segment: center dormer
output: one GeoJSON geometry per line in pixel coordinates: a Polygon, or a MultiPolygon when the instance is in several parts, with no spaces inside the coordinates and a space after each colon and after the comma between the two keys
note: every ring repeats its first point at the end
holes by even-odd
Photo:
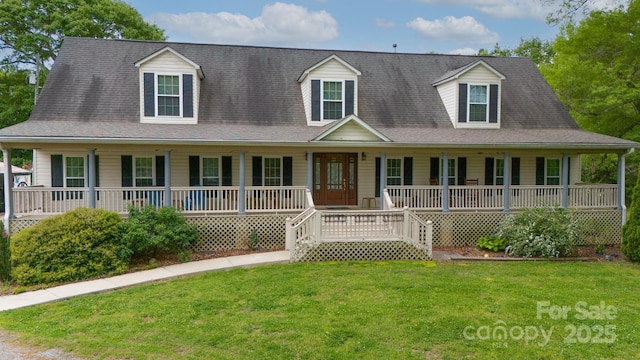
{"type": "Polygon", "coordinates": [[[358,78],[362,73],[335,54],[306,69],[298,80],[301,86],[307,124],[311,126],[322,126],[344,118],[349,115],[357,115],[358,94],[358,78]]]}

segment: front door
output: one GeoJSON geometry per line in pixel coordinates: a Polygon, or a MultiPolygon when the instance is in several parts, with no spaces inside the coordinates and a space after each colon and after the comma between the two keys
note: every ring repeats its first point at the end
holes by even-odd
{"type": "Polygon", "coordinates": [[[319,153],[314,155],[314,201],[317,205],[334,206],[340,206],[357,205],[357,154],[337,153],[319,153]]]}

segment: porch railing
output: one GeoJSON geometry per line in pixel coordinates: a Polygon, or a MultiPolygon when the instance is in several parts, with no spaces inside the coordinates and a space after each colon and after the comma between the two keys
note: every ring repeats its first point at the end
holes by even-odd
{"type": "MultiPolygon", "coordinates": [[[[14,214],[18,215],[31,214],[39,214],[48,215],[61,213],[81,207],[89,207],[89,188],[64,188],[22,187],[13,189],[14,214]]],[[[238,187],[172,187],[171,192],[171,206],[183,212],[216,212],[220,213],[229,212],[238,212],[239,206],[238,200],[240,191],[238,187]]],[[[306,193],[306,187],[245,187],[244,198],[247,212],[256,212],[301,211],[309,207],[309,197],[306,193]]],[[[115,188],[101,187],[96,189],[96,207],[123,213],[128,212],[129,206],[140,207],[148,205],[157,208],[164,206],[165,202],[165,189],[160,187],[115,188]]]]}
{"type": "MultiPolygon", "coordinates": [[[[496,210],[504,208],[504,186],[483,186],[472,185],[468,186],[448,186],[448,202],[450,210],[496,210]]],[[[414,209],[441,210],[443,206],[443,186],[389,186],[387,189],[390,200],[394,207],[402,207],[407,206],[414,209]]],[[[618,185],[612,184],[591,184],[589,185],[572,185],[568,187],[567,206],[571,208],[616,208],[618,204],[618,185]]],[[[563,186],[510,186],[509,208],[516,209],[529,207],[552,206],[560,205],[562,201],[563,186]]]]}

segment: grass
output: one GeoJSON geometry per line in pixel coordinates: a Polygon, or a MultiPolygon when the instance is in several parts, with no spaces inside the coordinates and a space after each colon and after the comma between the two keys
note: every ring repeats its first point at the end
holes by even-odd
{"type": "Polygon", "coordinates": [[[431,262],[330,262],[288,264],[218,272],[137,287],[0,313],[0,328],[19,334],[21,340],[37,346],[59,348],[81,357],[107,359],[275,359],[380,359],[539,358],[586,358],[637,359],[640,342],[640,294],[638,282],[640,266],[628,263],[518,262],[452,262],[435,264],[431,262]],[[539,301],[546,310],[552,306],[569,307],[566,319],[554,319],[546,313],[538,314],[539,301]],[[617,311],[600,320],[600,308],[617,311]],[[504,339],[495,331],[501,326],[510,331],[504,339]],[[541,329],[550,334],[548,343],[542,338],[541,329]]]}

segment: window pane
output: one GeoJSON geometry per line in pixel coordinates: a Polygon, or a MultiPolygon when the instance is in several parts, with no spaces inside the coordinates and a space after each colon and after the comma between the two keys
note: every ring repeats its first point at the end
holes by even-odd
{"type": "Polygon", "coordinates": [[[180,101],[179,97],[174,97],[158,96],[158,116],[180,116],[180,101]]]}
{"type": "Polygon", "coordinates": [[[264,158],[264,186],[281,186],[281,158],[264,158]]]}
{"type": "Polygon", "coordinates": [[[470,103],[482,104],[486,104],[487,102],[487,86],[483,85],[471,85],[470,88],[470,103]]]}
{"type": "Polygon", "coordinates": [[[487,118],[487,113],[486,111],[487,107],[486,105],[474,104],[470,104],[469,113],[469,121],[482,121],[486,122],[487,118]]]}
{"type": "Polygon", "coordinates": [[[495,162],[495,184],[498,185],[504,185],[504,159],[496,159],[495,162]]]}
{"type": "Polygon", "coordinates": [[[323,94],[324,96],[324,100],[334,100],[341,101],[342,99],[342,82],[324,82],[324,90],[323,94]]]}
{"type": "Polygon", "coordinates": [[[158,116],[180,116],[180,87],[179,76],[175,75],[158,75],[157,97],[158,105],[158,116]]]}
{"type": "Polygon", "coordinates": [[[202,184],[204,186],[217,186],[220,184],[219,177],[219,158],[203,158],[203,170],[202,175],[203,173],[202,184]]]}
{"type": "Polygon", "coordinates": [[[324,81],[323,84],[323,119],[328,120],[342,119],[342,82],[334,82],[324,81]]]}
{"type": "Polygon", "coordinates": [[[84,187],[84,157],[66,157],[66,187],[84,187]]]}
{"type": "Polygon", "coordinates": [[[451,185],[456,185],[456,163],[455,159],[448,159],[448,184],[451,185]]]}
{"type": "Polygon", "coordinates": [[[140,187],[149,186],[153,186],[153,158],[149,157],[139,157],[135,159],[135,166],[136,186],[142,186],[140,187]]]}
{"type": "Polygon", "coordinates": [[[560,185],[560,159],[547,159],[546,167],[547,177],[547,185],[560,185]]]}
{"type": "Polygon", "coordinates": [[[177,76],[162,75],[158,75],[158,95],[179,95],[179,77],[177,76]]]}
{"type": "Polygon", "coordinates": [[[402,163],[401,159],[387,159],[387,185],[402,185],[402,171],[401,167],[402,163]]]}

